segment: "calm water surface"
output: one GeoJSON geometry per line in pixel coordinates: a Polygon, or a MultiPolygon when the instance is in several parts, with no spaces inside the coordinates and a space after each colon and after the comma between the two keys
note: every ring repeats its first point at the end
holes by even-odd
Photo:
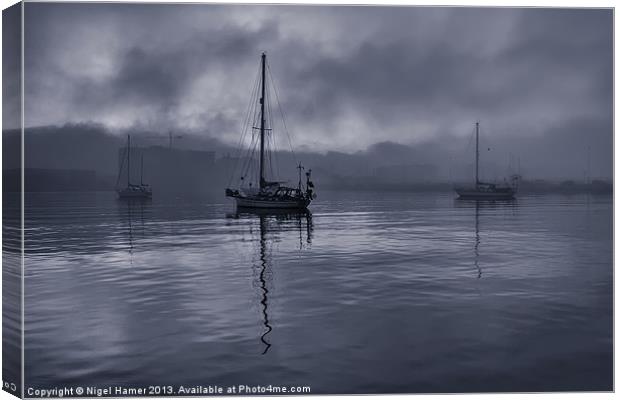
{"type": "Polygon", "coordinates": [[[612,197],[566,196],[522,197],[511,203],[456,202],[452,194],[360,193],[324,193],[312,206],[309,215],[239,213],[224,199],[155,198],[151,203],[117,202],[114,193],[26,194],[25,358],[27,387],[46,388],[62,385],[298,385],[311,386],[313,393],[612,390],[612,197]]]}

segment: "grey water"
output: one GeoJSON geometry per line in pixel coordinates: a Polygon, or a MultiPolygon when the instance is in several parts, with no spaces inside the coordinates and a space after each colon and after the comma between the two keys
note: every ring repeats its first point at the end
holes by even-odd
{"type": "Polygon", "coordinates": [[[113,193],[27,193],[25,201],[25,389],[64,386],[220,385],[311,386],[311,393],[358,393],[612,390],[613,208],[612,197],[550,195],[521,197],[512,202],[466,202],[455,200],[452,193],[425,194],[403,193],[320,192],[309,214],[236,213],[234,205],[222,198],[156,197],[150,202],[120,202],[113,193]]]}

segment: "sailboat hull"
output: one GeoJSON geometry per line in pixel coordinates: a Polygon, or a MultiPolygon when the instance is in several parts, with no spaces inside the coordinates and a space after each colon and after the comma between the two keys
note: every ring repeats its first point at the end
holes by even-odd
{"type": "Polygon", "coordinates": [[[290,200],[274,199],[274,200],[245,197],[235,197],[237,207],[242,208],[278,209],[286,209],[293,210],[306,209],[310,202],[310,201],[305,199],[295,200],[290,200]]]}
{"type": "Polygon", "coordinates": [[[510,200],[514,199],[515,192],[511,188],[492,190],[494,191],[487,191],[477,190],[474,188],[457,188],[455,190],[459,197],[459,199],[470,200],[510,200]]]}
{"type": "Polygon", "coordinates": [[[152,198],[152,192],[144,190],[139,190],[123,189],[117,191],[119,200],[120,199],[148,199],[152,198]]]}

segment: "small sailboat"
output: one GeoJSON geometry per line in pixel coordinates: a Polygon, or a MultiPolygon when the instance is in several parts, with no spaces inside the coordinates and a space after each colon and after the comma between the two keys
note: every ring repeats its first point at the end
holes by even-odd
{"type": "Polygon", "coordinates": [[[124,157],[119,170],[116,187],[117,192],[119,199],[129,199],[133,198],[142,199],[150,199],[152,196],[152,188],[147,184],[143,184],[143,157],[141,157],[140,180],[140,184],[132,184],[130,174],[131,168],[131,145],[130,134],[127,138],[126,159],[124,157]],[[126,160],[127,165],[127,186],[123,188],[118,187],[123,167],[126,160]]]}
{"type": "Polygon", "coordinates": [[[482,182],[479,178],[479,160],[480,156],[479,149],[479,122],[476,122],[475,128],[476,140],[475,163],[475,185],[468,187],[458,187],[454,189],[459,196],[459,199],[474,200],[509,200],[513,199],[517,191],[518,176],[512,176],[512,185],[500,185],[493,183],[488,183],[482,182]]]}
{"type": "Polygon", "coordinates": [[[289,209],[305,210],[315,197],[314,190],[314,185],[311,179],[311,170],[305,171],[305,184],[302,180],[302,172],[305,168],[300,164],[298,165],[299,179],[297,187],[290,187],[283,184],[287,182],[268,180],[266,174],[268,166],[272,167],[268,146],[273,142],[273,127],[271,114],[267,115],[271,108],[268,101],[269,97],[266,73],[266,53],[261,54],[259,81],[256,86],[255,95],[251,101],[247,121],[253,121],[252,128],[252,134],[258,134],[258,139],[252,141],[250,152],[253,158],[255,146],[259,146],[258,175],[249,170],[255,164],[251,161],[246,163],[241,172],[238,187],[228,187],[225,192],[226,196],[235,199],[238,208],[289,209]],[[257,182],[251,180],[253,175],[257,182]]]}

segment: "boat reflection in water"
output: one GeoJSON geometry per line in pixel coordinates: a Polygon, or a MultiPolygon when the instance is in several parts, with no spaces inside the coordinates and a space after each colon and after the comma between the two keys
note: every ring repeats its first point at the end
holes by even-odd
{"type": "Polygon", "coordinates": [[[274,329],[270,321],[269,312],[269,305],[270,287],[272,287],[274,259],[278,258],[274,251],[274,243],[279,243],[281,234],[290,234],[294,232],[298,234],[300,251],[309,248],[312,242],[313,232],[312,214],[307,210],[287,210],[244,208],[233,214],[228,214],[226,218],[246,220],[250,223],[250,232],[253,242],[258,244],[252,258],[252,267],[255,277],[254,283],[259,290],[260,306],[264,328],[260,340],[263,345],[262,354],[266,354],[272,346],[268,336],[274,329]],[[258,233],[255,229],[255,222],[258,222],[258,233]]]}
{"type": "Polygon", "coordinates": [[[151,209],[152,200],[149,198],[132,198],[118,203],[119,216],[124,220],[122,225],[125,225],[125,227],[127,238],[128,251],[130,256],[130,263],[133,264],[134,236],[137,234],[143,238],[145,234],[145,215],[148,220],[151,209]]]}
{"type": "Polygon", "coordinates": [[[510,211],[514,215],[518,204],[516,199],[496,200],[466,200],[458,197],[455,201],[455,206],[458,208],[472,209],[474,216],[474,234],[473,259],[474,265],[478,279],[482,278],[483,272],[480,263],[481,228],[481,214],[484,209],[494,209],[503,208],[510,211]]]}

